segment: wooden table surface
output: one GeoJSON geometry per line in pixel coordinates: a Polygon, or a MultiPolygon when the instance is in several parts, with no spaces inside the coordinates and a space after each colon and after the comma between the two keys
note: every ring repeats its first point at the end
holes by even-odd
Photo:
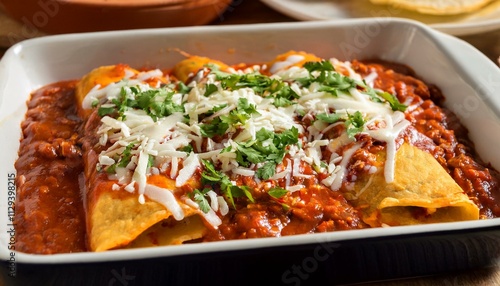
{"type": "MultiPolygon", "coordinates": [[[[479,269],[474,269],[458,273],[444,274],[432,277],[418,278],[411,278],[403,280],[374,283],[370,283],[370,285],[383,285],[394,286],[405,285],[414,286],[447,285],[477,286],[475,285],[500,285],[500,262],[490,267],[479,269]]],[[[259,1],[250,1],[234,1],[234,4],[210,25],[218,25],[279,22],[295,22],[296,20],[270,9],[259,1]]],[[[500,56],[500,30],[491,32],[461,37],[460,38],[472,44],[498,65],[498,60],[500,56]]],[[[9,33],[15,32],[23,27],[7,17],[0,12],[0,57],[12,42],[8,37],[9,33]]],[[[44,36],[41,32],[38,36],[44,36]]]]}

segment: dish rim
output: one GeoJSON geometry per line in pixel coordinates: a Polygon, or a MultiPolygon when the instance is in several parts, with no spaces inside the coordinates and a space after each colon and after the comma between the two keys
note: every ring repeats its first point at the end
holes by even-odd
{"type": "MultiPolygon", "coordinates": [[[[500,226],[500,218],[479,221],[444,223],[429,225],[406,226],[387,228],[364,229],[336,232],[307,234],[276,238],[263,238],[247,240],[237,240],[173,246],[108,251],[97,253],[92,252],[39,255],[16,252],[17,262],[38,264],[87,263],[128,259],[136,259],[162,257],[167,257],[190,254],[197,254],[269,247],[274,247],[300,245],[314,243],[334,242],[357,239],[416,234],[429,234],[434,232],[479,229],[483,228],[500,226]]],[[[172,33],[199,33],[205,31],[216,31],[222,33],[226,31],[244,31],[248,29],[269,29],[278,31],[282,29],[288,30],[298,28],[312,29],[326,26],[343,28],[358,24],[368,24],[378,21],[383,21],[391,25],[408,25],[415,28],[427,38],[432,41],[442,49],[446,50],[452,45],[466,49],[470,52],[486,66],[498,68],[488,58],[463,41],[434,30],[419,22],[405,19],[384,19],[370,18],[368,19],[351,19],[339,22],[329,22],[317,21],[290,23],[255,24],[227,26],[215,26],[145,29],[54,35],[26,40],[16,44],[9,49],[0,61],[0,70],[9,58],[22,56],[22,49],[56,41],[67,42],[77,38],[98,39],[104,37],[132,37],[137,34],[151,36],[160,34],[165,35],[172,33]]],[[[6,261],[9,257],[9,252],[6,246],[0,249],[0,258],[6,261]]],[[[1,108],[3,92],[2,80],[0,80],[0,108],[1,108]]],[[[458,54],[446,54],[453,60],[458,54]]],[[[464,69],[463,63],[457,62],[458,68],[464,69]]],[[[500,109],[500,104],[496,103],[496,107],[500,109]]],[[[3,118],[0,115],[0,125],[3,118]]],[[[1,204],[0,209],[5,208],[1,204]]]]}

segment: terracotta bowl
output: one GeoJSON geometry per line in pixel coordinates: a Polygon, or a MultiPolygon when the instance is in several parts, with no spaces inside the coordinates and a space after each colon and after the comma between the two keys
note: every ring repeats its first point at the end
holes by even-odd
{"type": "Polygon", "coordinates": [[[98,31],[148,28],[204,25],[220,17],[230,4],[232,0],[105,0],[48,0],[44,1],[36,0],[2,0],[3,7],[7,14],[19,21],[29,28],[51,34],[98,31]]]}

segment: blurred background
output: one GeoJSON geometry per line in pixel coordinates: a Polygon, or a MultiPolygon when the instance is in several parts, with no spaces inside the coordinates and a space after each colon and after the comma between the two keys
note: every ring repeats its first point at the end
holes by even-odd
{"type": "MultiPolygon", "coordinates": [[[[271,3],[282,3],[286,1],[229,0],[101,0],[0,0],[0,56],[11,46],[25,39],[47,35],[65,33],[140,28],[209,25],[225,25],[300,21],[301,16],[292,18],[286,9],[273,9],[271,3]]],[[[474,33],[467,33],[458,37],[472,44],[498,65],[500,54],[500,29],[492,29],[491,25],[483,32],[477,29],[474,33]]],[[[396,16],[411,16],[416,14],[402,13],[396,16]]],[[[439,18],[425,18],[434,21],[439,18]]],[[[347,1],[361,3],[364,1],[347,1]]],[[[362,17],[361,13],[356,17],[362,17]]],[[[338,3],[343,1],[332,1],[338,3]]]]}

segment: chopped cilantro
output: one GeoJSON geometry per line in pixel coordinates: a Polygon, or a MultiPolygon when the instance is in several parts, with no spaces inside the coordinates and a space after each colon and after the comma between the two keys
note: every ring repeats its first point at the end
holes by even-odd
{"type": "Polygon", "coordinates": [[[366,84],[366,82],[360,82],[336,72],[331,62],[324,60],[320,62],[309,62],[304,64],[304,67],[309,71],[309,77],[302,78],[297,81],[307,88],[314,82],[319,84],[318,90],[326,92],[338,97],[338,92],[348,93],[350,89],[360,87],[365,89],[363,92],[369,96],[372,101],[381,103],[385,101],[389,103],[393,111],[405,111],[407,106],[403,104],[401,104],[395,96],[387,92],[377,91],[366,84]]]}
{"type": "Polygon", "coordinates": [[[194,149],[193,148],[191,145],[187,145],[183,147],[180,150],[189,154],[189,153],[193,152],[194,149]]]}
{"type": "Polygon", "coordinates": [[[256,148],[254,147],[257,147],[258,142],[256,140],[244,143],[238,143],[237,152],[236,151],[237,157],[236,159],[240,165],[247,167],[252,163],[256,164],[262,162],[266,160],[266,154],[265,154],[256,148]]]}
{"type": "Polygon", "coordinates": [[[253,89],[256,93],[263,94],[267,90],[272,89],[273,86],[276,80],[274,80],[269,77],[256,72],[247,74],[230,74],[218,71],[212,71],[216,76],[217,80],[221,80],[221,86],[226,89],[235,90],[242,88],[248,87],[253,89]]]}
{"type": "Polygon", "coordinates": [[[404,112],[406,110],[407,106],[399,102],[399,101],[396,96],[387,92],[383,91],[379,91],[374,89],[369,86],[364,82],[363,83],[365,89],[364,93],[370,96],[370,98],[372,101],[381,103],[385,101],[389,103],[390,106],[393,111],[400,111],[404,112]]]}
{"type": "Polygon", "coordinates": [[[335,70],[331,62],[327,60],[323,60],[319,62],[308,62],[304,64],[304,68],[306,68],[307,69],[309,73],[311,73],[315,71],[319,71],[322,73],[319,77],[323,79],[327,76],[323,73],[331,71],[335,71],[335,70]]]}
{"type": "Polygon", "coordinates": [[[237,108],[230,111],[229,114],[221,116],[221,120],[231,126],[234,126],[238,125],[243,124],[250,118],[252,114],[260,114],[257,112],[256,105],[250,104],[246,98],[240,98],[238,101],[237,108]]]}
{"type": "Polygon", "coordinates": [[[148,163],[147,165],[148,169],[152,167],[154,164],[155,160],[155,156],[154,156],[150,154],[148,158],[148,163]]]}
{"type": "Polygon", "coordinates": [[[252,104],[250,104],[247,98],[239,98],[238,101],[237,106],[237,110],[241,112],[244,112],[250,115],[253,114],[258,114],[256,105],[252,104]]]}
{"type": "Polygon", "coordinates": [[[133,142],[129,144],[125,147],[125,148],[121,155],[122,155],[121,159],[119,160],[118,167],[125,167],[130,163],[132,155],[131,151],[134,147],[136,143],[137,142],[133,142]]]}
{"type": "Polygon", "coordinates": [[[177,86],[177,88],[178,92],[182,94],[186,94],[190,92],[192,88],[189,87],[182,82],[179,82],[177,86]]]}
{"type": "Polygon", "coordinates": [[[264,165],[258,169],[256,173],[257,177],[262,179],[265,180],[269,179],[270,178],[275,174],[276,166],[277,166],[276,162],[270,161],[265,163],[264,164],[264,165]]]}
{"type": "Polygon", "coordinates": [[[122,87],[122,88],[117,98],[112,99],[111,102],[116,106],[112,107],[100,107],[98,110],[99,115],[102,116],[108,115],[117,112],[117,118],[125,121],[125,117],[124,113],[129,109],[139,109],[144,110],[155,122],[159,118],[168,116],[175,112],[184,112],[183,106],[173,102],[172,98],[175,92],[167,87],[142,91],[138,87],[133,86],[129,87],[122,87]]]}
{"type": "MultiPolygon", "coordinates": [[[[200,128],[202,136],[211,138],[217,135],[221,136],[225,134],[228,129],[232,126],[236,126],[244,124],[250,118],[252,114],[259,114],[256,109],[256,105],[250,104],[246,98],[240,98],[238,101],[237,108],[232,110],[227,114],[216,117],[208,123],[201,124],[200,128]]],[[[213,108],[212,110],[207,113],[207,115],[212,115],[216,112],[226,107],[227,103],[213,108]]]]}
{"type": "Polygon", "coordinates": [[[207,84],[206,87],[204,95],[206,97],[210,96],[210,95],[218,90],[218,87],[214,84],[207,84]]]}
{"type": "Polygon", "coordinates": [[[211,138],[217,135],[221,136],[225,134],[225,133],[229,127],[229,124],[221,120],[221,117],[215,117],[211,122],[203,124],[200,124],[200,131],[202,136],[211,138]]]}
{"type": "Polygon", "coordinates": [[[180,105],[175,104],[172,99],[174,92],[169,90],[163,89],[154,89],[138,93],[136,96],[136,103],[130,107],[142,109],[148,113],[152,118],[155,122],[159,118],[168,116],[175,112],[184,112],[184,108],[180,105]]]}
{"type": "MultiPolygon", "coordinates": [[[[236,155],[236,160],[239,165],[247,167],[253,164],[264,163],[256,172],[257,177],[261,179],[268,179],[274,175],[277,164],[281,163],[287,151],[287,146],[299,143],[298,136],[298,129],[295,127],[292,128],[281,133],[276,133],[263,128],[256,132],[256,139],[241,143],[238,143],[234,151],[236,155]]],[[[233,150],[233,148],[225,148],[223,152],[229,152],[233,150]]]]}
{"type": "Polygon", "coordinates": [[[255,93],[265,97],[275,97],[273,104],[277,107],[285,107],[294,104],[292,100],[299,97],[290,87],[289,85],[281,80],[269,77],[256,72],[242,75],[238,74],[231,74],[218,71],[211,71],[216,75],[216,79],[220,80],[222,88],[232,90],[236,90],[242,88],[249,88],[253,89],[255,93]]]}
{"type": "Polygon", "coordinates": [[[293,100],[297,98],[299,98],[299,96],[296,92],[292,90],[290,86],[288,85],[283,84],[283,85],[279,91],[274,94],[274,99],[275,97],[273,104],[277,107],[286,107],[291,105],[294,104],[293,100]]]}
{"type": "Polygon", "coordinates": [[[239,186],[233,185],[229,177],[223,173],[216,170],[214,166],[210,161],[206,160],[201,160],[204,167],[204,171],[202,173],[202,185],[218,186],[222,193],[235,209],[236,208],[234,198],[245,197],[252,202],[255,202],[248,186],[239,186]]]}
{"type": "Polygon", "coordinates": [[[393,111],[405,111],[407,107],[406,105],[400,103],[396,96],[393,95],[387,92],[379,92],[378,95],[387,101],[390,105],[393,111]]]}
{"type": "Polygon", "coordinates": [[[112,114],[114,111],[115,113],[115,107],[101,107],[103,106],[99,107],[98,111],[98,115],[101,117],[103,117],[107,115],[112,114]]]}
{"type": "Polygon", "coordinates": [[[116,168],[119,167],[125,168],[130,162],[133,155],[132,154],[132,150],[138,142],[133,142],[128,144],[122,152],[121,154],[115,158],[114,158],[116,163],[107,167],[106,172],[111,174],[116,172],[116,168]]]}
{"type": "Polygon", "coordinates": [[[356,81],[353,79],[336,72],[331,62],[327,60],[324,60],[320,62],[309,62],[304,64],[304,67],[309,71],[309,77],[298,79],[298,82],[302,84],[303,86],[308,87],[315,82],[319,84],[319,91],[327,92],[335,96],[338,96],[338,92],[348,92],[350,88],[355,88],[357,85],[356,81]],[[319,71],[319,75],[315,74],[319,71]]]}
{"type": "Polygon", "coordinates": [[[316,118],[320,120],[330,124],[334,123],[338,121],[343,118],[341,116],[335,113],[325,114],[327,113],[321,113],[316,115],[316,118]]]}
{"type": "Polygon", "coordinates": [[[361,112],[357,111],[353,114],[347,114],[348,118],[345,122],[346,127],[347,129],[347,133],[350,138],[352,138],[358,133],[362,132],[364,128],[365,121],[363,117],[361,112]]]}
{"type": "Polygon", "coordinates": [[[193,192],[189,193],[189,197],[195,201],[197,203],[200,208],[200,210],[204,212],[205,213],[207,213],[211,210],[210,205],[207,199],[207,193],[212,189],[207,188],[202,189],[201,191],[197,189],[196,188],[193,192]]]}
{"type": "Polygon", "coordinates": [[[226,107],[227,107],[227,104],[222,104],[220,105],[214,106],[211,110],[203,114],[204,116],[208,116],[207,117],[212,115],[226,107]]]}
{"type": "Polygon", "coordinates": [[[274,198],[279,199],[285,196],[288,192],[286,189],[279,187],[272,187],[268,192],[269,195],[274,198]]]}

